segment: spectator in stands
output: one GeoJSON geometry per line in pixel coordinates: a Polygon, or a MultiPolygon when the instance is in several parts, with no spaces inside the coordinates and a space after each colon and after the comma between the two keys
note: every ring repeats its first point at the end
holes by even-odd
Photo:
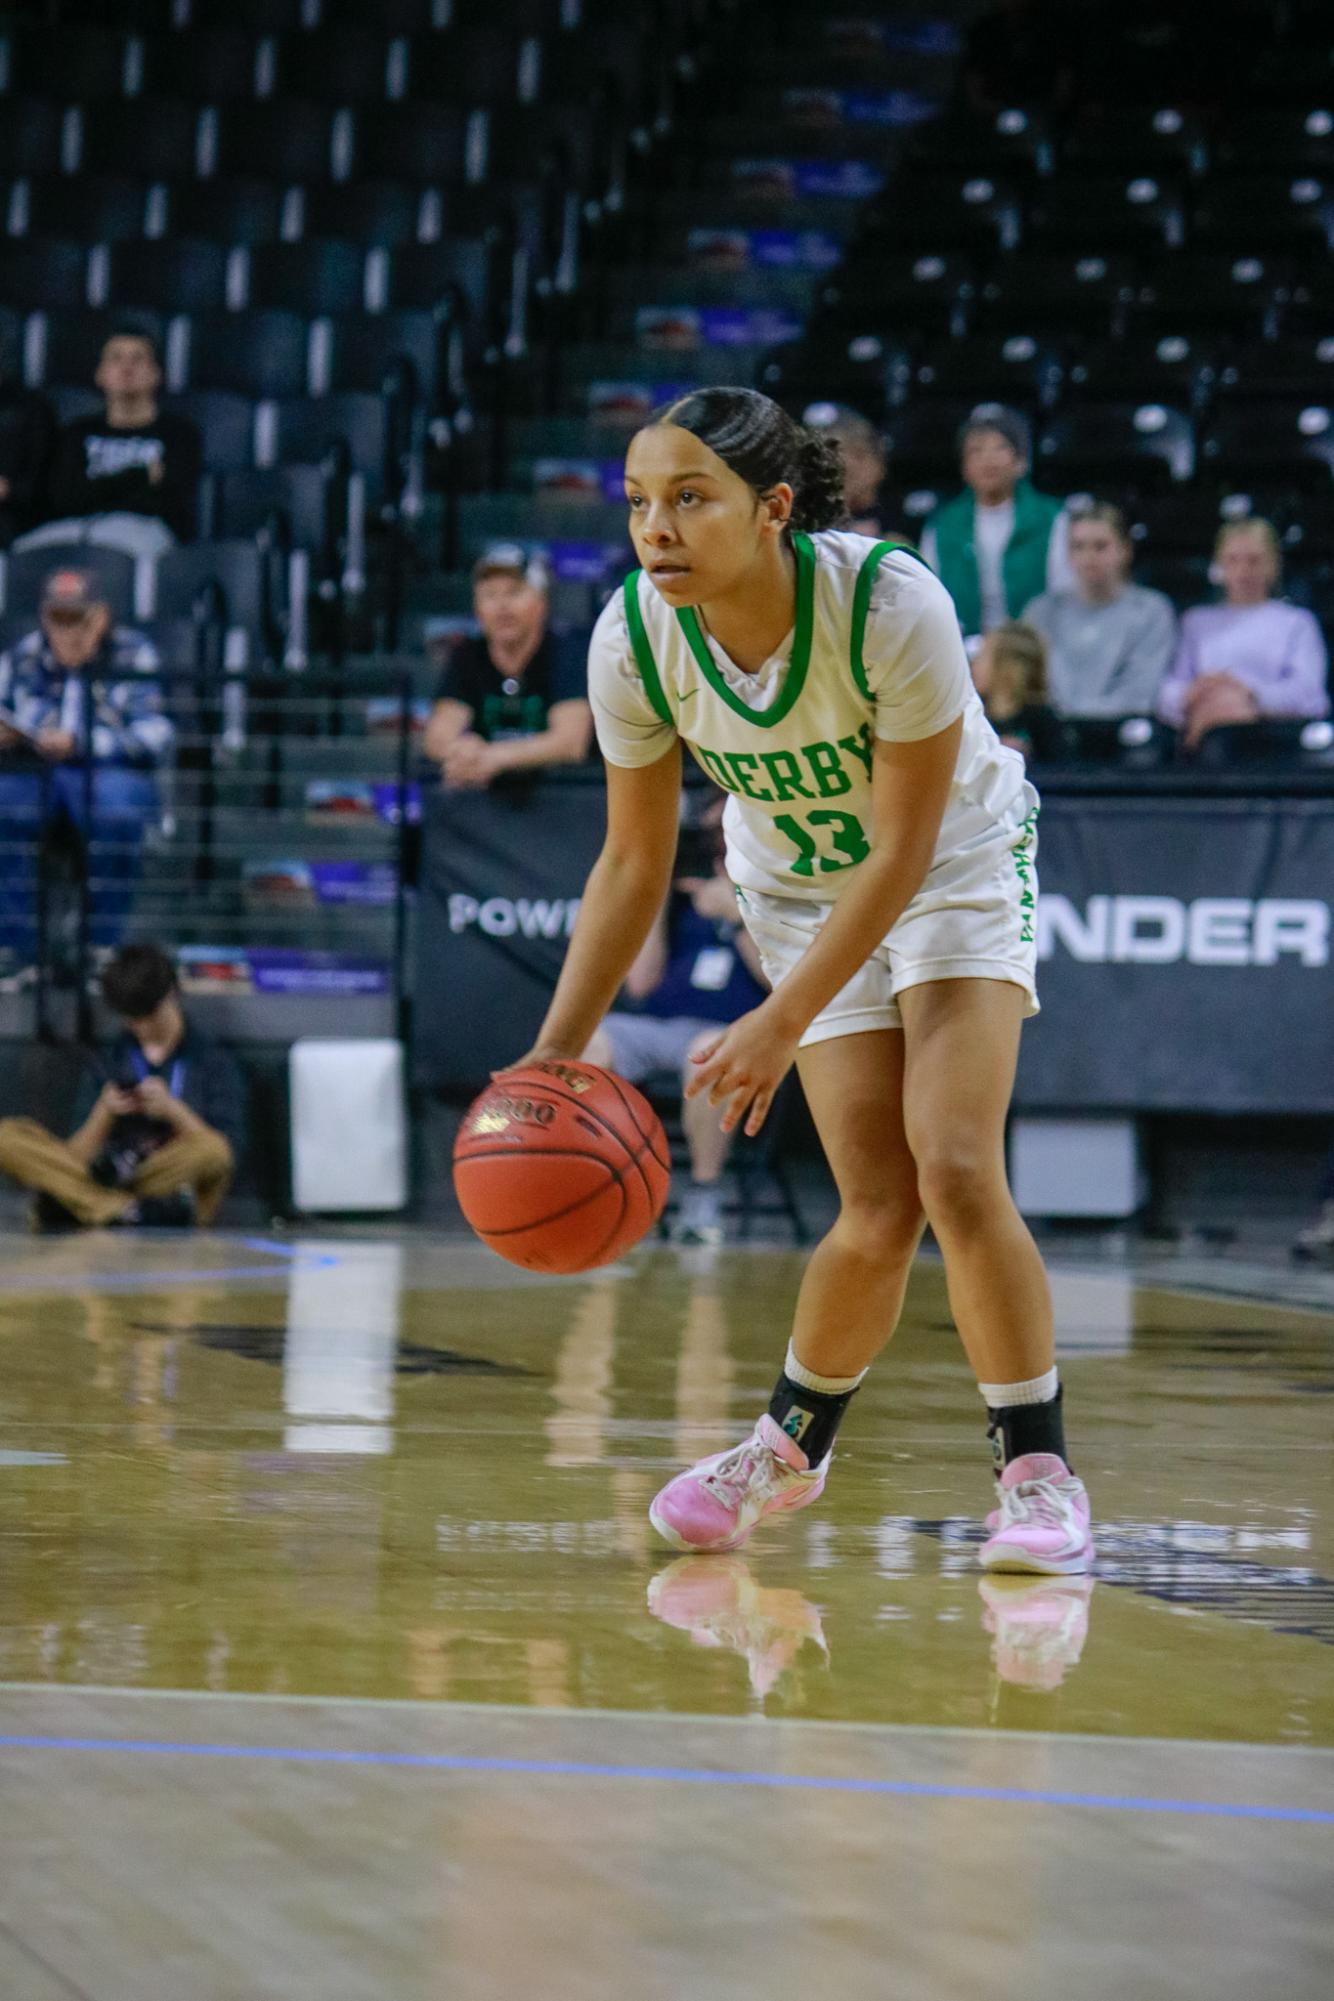
{"type": "Polygon", "coordinates": [[[13,374],[8,342],[0,336],[0,549],[7,548],[15,537],[31,527],[41,508],[55,433],[54,417],[45,398],[23,387],[13,374]]]}
{"type": "Polygon", "coordinates": [[[102,415],[77,419],[65,426],[58,441],[50,502],[54,520],[40,532],[45,540],[85,538],[124,548],[134,555],[156,555],[177,540],[189,540],[195,533],[201,450],[198,429],[186,417],[160,411],[161,366],[154,338],[145,330],[129,325],[114,330],[104,344],[94,380],[106,403],[102,415]]]}
{"type": "Polygon", "coordinates": [[[517,545],[501,544],[484,553],[473,571],[473,605],[481,637],[463,642],[444,670],[424,738],[425,754],[439,762],[446,785],[483,789],[501,774],[583,762],[589,750],[593,723],[586,691],[585,646],[577,636],[559,637],[549,630],[550,584],[546,564],[517,545]]]}
{"type": "MultiPolygon", "coordinates": [[[[713,827],[699,829],[701,873],[684,872],[627,979],[624,997],[635,1005],[608,1013],[586,1050],[586,1059],[610,1068],[635,1083],[657,1072],[671,1072],[684,1084],[692,1072],[691,1056],[715,1042],[722,1028],[761,1003],[767,990],[757,951],[739,918],[735,890],[725,872],[720,829],[715,818],[713,827]]],[[[682,1101],[682,1120],[689,1153],[691,1177],[672,1233],[679,1243],[720,1244],[724,1234],[722,1177],[732,1138],[721,1129],[722,1112],[703,1096],[682,1101]]]]}
{"type": "Polygon", "coordinates": [[[121,1032],[109,1050],[89,1064],[76,1106],[77,1129],[63,1142],[31,1119],[0,1120],[0,1169],[37,1194],[32,1220],[38,1230],[102,1225],[180,1227],[214,1222],[243,1145],[243,1086],[235,1056],[206,1038],[184,1014],[172,958],[157,944],[137,943],[125,946],[107,966],[101,981],[103,1001],[121,1019],[121,1032]]]}
{"type": "Polygon", "coordinates": [[[127,910],[145,827],[158,808],[154,772],[171,752],[175,729],[165,713],[157,650],[143,632],[116,626],[94,573],[64,568],[47,577],[38,627],[0,657],[0,848],[9,859],[0,874],[0,949],[22,965],[30,955],[35,939],[35,845],[48,828],[65,821],[87,837],[89,813],[96,852],[90,869],[93,936],[101,944],[116,943],[127,910]]]}
{"type": "Polygon", "coordinates": [[[847,526],[855,532],[878,538],[891,532],[881,493],[886,473],[886,455],[883,440],[870,420],[849,406],[831,403],[818,403],[806,409],[803,419],[807,426],[833,437],[840,447],[844,478],[844,502],[848,518],[847,526]]]}
{"type": "Polygon", "coordinates": [[[963,91],[969,109],[990,117],[1009,107],[1039,104],[1045,109],[1060,110],[1070,101],[1076,74],[1067,15],[1069,7],[1060,0],[1001,0],[1001,4],[980,15],[969,30],[961,68],[963,91]]]}
{"type": "Polygon", "coordinates": [[[973,679],[990,721],[1004,743],[1021,752],[1028,762],[1050,762],[1062,755],[1063,739],[1060,723],[1048,699],[1048,655],[1043,635],[1032,625],[1014,620],[993,628],[974,649],[971,662],[973,679]]]}
{"type": "Polygon", "coordinates": [[[981,633],[1016,617],[1040,593],[1067,591],[1075,586],[1068,555],[1069,520],[1061,500],[1037,492],[1027,477],[1030,454],[1029,427],[1020,414],[999,404],[982,404],[971,413],[958,435],[965,492],[934,510],[924,532],[920,549],[953,596],[965,636],[981,633]]]}
{"type": "Polygon", "coordinates": [[[1024,610],[1024,621],[1039,631],[1047,643],[1050,698],[1059,714],[1083,718],[1153,714],[1176,644],[1176,620],[1172,604],[1164,594],[1130,583],[1133,546],[1121,510],[1109,504],[1096,504],[1072,513],[1069,528],[1069,557],[1074,576],[1074,589],[1038,595],[1024,610]]]}
{"type": "Polygon", "coordinates": [[[1177,653],[1160,695],[1158,711],[1163,720],[1182,730],[1185,748],[1192,750],[1216,727],[1273,718],[1318,718],[1328,714],[1327,653],[1319,624],[1310,611],[1272,598],[1281,574],[1281,555],[1277,534],[1269,521],[1252,517],[1225,523],[1215,544],[1215,565],[1225,593],[1223,603],[1191,609],[1183,616],[1177,653]]]}

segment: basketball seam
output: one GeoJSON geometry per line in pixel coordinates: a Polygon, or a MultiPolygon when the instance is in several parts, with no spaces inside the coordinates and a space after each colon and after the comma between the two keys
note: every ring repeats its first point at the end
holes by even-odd
{"type": "MultiPolygon", "coordinates": [[[[593,1120],[608,1134],[616,1139],[630,1161],[639,1171],[655,1221],[660,1210],[654,1211],[654,1193],[642,1163],[643,1153],[648,1152],[657,1164],[671,1174],[670,1157],[664,1162],[654,1149],[651,1135],[645,1133],[621,1087],[621,1081],[608,1069],[600,1073],[612,1084],[641,1141],[640,1147],[633,1153],[622,1135],[607,1117],[599,1112],[595,1106],[586,1104],[580,1094],[564,1084],[562,1079],[532,1065],[527,1067],[542,1079],[542,1088],[561,1101],[575,1106],[579,1111],[593,1120]]],[[[574,1151],[570,1149],[554,1149],[551,1151],[574,1151]]],[[[525,1149],[535,1153],[544,1149],[525,1149]]],[[[483,1157],[468,1154],[465,1158],[483,1157]]]]}
{"type": "MultiPolygon", "coordinates": [[[[616,1090],[632,1121],[655,1161],[670,1172],[670,1153],[665,1160],[657,1154],[652,1131],[644,1127],[637,1117],[634,1106],[627,1094],[623,1081],[613,1072],[606,1070],[605,1074],[616,1090]]],[[[643,1100],[656,1124],[661,1125],[647,1100],[643,1100]]]]}
{"type": "MultiPolygon", "coordinates": [[[[600,1153],[563,1147],[542,1148],[524,1147],[521,1152],[508,1148],[489,1149],[484,1153],[469,1153],[455,1163],[456,1171],[470,1162],[500,1158],[533,1158],[537,1157],[580,1158],[595,1160],[606,1170],[611,1186],[622,1187],[621,1177],[600,1153]]],[[[606,1182],[564,1207],[521,1224],[499,1229],[472,1227],[485,1237],[499,1237],[523,1233],[563,1219],[605,1192],[606,1182]]]]}

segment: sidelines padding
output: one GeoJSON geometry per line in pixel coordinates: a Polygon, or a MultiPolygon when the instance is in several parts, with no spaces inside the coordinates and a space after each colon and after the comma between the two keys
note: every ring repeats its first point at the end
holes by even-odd
{"type": "Polygon", "coordinates": [[[289,1054],[292,1204],[299,1213],[398,1211],[408,1203],[408,1159],[403,1044],[391,1039],[340,1039],[311,1037],[294,1041],[289,1054]]]}

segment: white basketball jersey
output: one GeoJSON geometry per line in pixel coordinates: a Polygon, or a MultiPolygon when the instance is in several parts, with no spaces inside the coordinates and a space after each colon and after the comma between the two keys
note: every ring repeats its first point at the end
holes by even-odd
{"type": "Polygon", "coordinates": [[[641,570],[631,574],[600,616],[590,651],[589,685],[601,750],[612,764],[636,766],[655,762],[679,735],[711,778],[730,795],[724,819],[730,877],[741,888],[829,901],[870,852],[872,759],[874,740],[914,741],[936,734],[962,715],[964,724],[955,776],[936,851],[936,864],[995,834],[998,823],[1018,825],[1036,802],[1019,754],[1000,745],[974,690],[952,603],[936,577],[902,545],[831,531],[792,537],[796,564],[796,612],[791,640],[754,675],[739,670],[705,632],[694,608],[671,609],[641,570]]]}

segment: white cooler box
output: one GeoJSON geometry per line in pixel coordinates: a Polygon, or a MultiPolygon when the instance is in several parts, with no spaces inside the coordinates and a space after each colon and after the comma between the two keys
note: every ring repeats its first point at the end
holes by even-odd
{"type": "Polygon", "coordinates": [[[310,1213],[393,1211],[404,1208],[408,1198],[408,1160],[403,1045],[397,1040],[313,1038],[301,1038],[290,1047],[289,1062],[292,1203],[296,1211],[310,1213]]]}

